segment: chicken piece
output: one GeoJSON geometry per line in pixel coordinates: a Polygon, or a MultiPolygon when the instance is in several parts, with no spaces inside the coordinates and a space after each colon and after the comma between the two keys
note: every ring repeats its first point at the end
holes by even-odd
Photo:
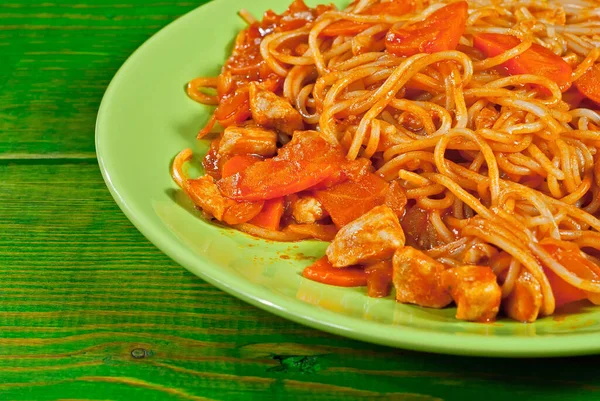
{"type": "Polygon", "coordinates": [[[304,196],[294,201],[291,206],[292,216],[298,224],[311,224],[325,217],[327,213],[323,208],[320,202],[314,196],[304,196]]]}
{"type": "Polygon", "coordinates": [[[396,215],[392,209],[385,205],[374,207],[375,208],[341,228],[327,249],[326,254],[333,267],[343,267],[358,264],[365,264],[391,258],[396,250],[404,245],[405,237],[396,215]]]}
{"type": "Polygon", "coordinates": [[[404,246],[396,251],[393,258],[393,283],[396,290],[396,301],[403,303],[411,303],[426,307],[437,308],[443,308],[452,302],[452,298],[446,288],[441,285],[441,275],[446,269],[444,265],[436,261],[421,251],[408,246],[404,246]]]}
{"type": "Polygon", "coordinates": [[[268,90],[262,88],[255,83],[251,83],[249,89],[250,106],[252,118],[256,123],[269,128],[273,128],[285,134],[290,135],[295,131],[304,129],[303,119],[299,112],[293,108],[291,104],[285,99],[268,90]]]}
{"type": "Polygon", "coordinates": [[[229,126],[224,131],[221,140],[219,144],[218,155],[222,156],[226,155],[251,154],[269,157],[275,155],[277,150],[277,134],[273,131],[255,126],[229,126]]]}
{"type": "Polygon", "coordinates": [[[491,268],[486,266],[466,265],[454,267],[444,271],[441,276],[442,285],[448,290],[457,306],[456,319],[472,321],[485,322],[494,320],[499,310],[501,298],[501,290],[496,280],[496,277],[491,268]]]}
{"type": "Polygon", "coordinates": [[[211,176],[206,175],[196,179],[188,179],[186,191],[194,203],[207,213],[209,213],[217,219],[221,221],[227,208],[227,199],[222,196],[214,180],[211,176]]]}
{"type": "Polygon", "coordinates": [[[200,207],[203,211],[220,221],[224,221],[228,224],[240,224],[248,221],[260,213],[264,205],[263,201],[248,202],[244,201],[237,201],[224,197],[220,192],[214,180],[211,176],[206,175],[196,179],[187,179],[186,191],[196,206],[200,207]]]}
{"type": "Polygon", "coordinates": [[[542,303],[542,299],[541,286],[538,280],[530,273],[523,269],[520,273],[514,284],[512,291],[502,303],[504,312],[512,319],[523,322],[533,322],[537,319],[542,303]]]}

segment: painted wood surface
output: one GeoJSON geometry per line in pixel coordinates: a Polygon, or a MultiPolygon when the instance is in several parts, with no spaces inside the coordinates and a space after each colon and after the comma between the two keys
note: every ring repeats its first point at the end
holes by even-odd
{"type": "Polygon", "coordinates": [[[144,239],[119,210],[104,185],[95,160],[93,141],[96,111],[106,85],[125,58],[148,37],[171,20],[203,3],[129,0],[60,0],[45,2],[7,0],[0,3],[0,400],[262,400],[268,392],[273,399],[342,400],[505,400],[509,398],[534,400],[600,400],[598,357],[545,360],[507,360],[442,356],[391,349],[336,337],[278,318],[248,305],[207,284],[181,268],[144,239]]]}

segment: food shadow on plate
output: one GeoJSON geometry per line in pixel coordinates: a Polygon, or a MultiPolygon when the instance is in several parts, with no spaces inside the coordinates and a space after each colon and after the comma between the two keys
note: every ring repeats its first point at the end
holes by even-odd
{"type": "Polygon", "coordinates": [[[216,224],[210,219],[202,213],[202,211],[197,208],[184,191],[178,188],[169,188],[165,190],[165,194],[178,206],[193,216],[193,217],[198,218],[207,223],[222,227],[222,225],[216,224]]]}
{"type": "MultiPolygon", "coordinates": [[[[196,136],[201,129],[206,125],[209,120],[213,110],[214,106],[207,106],[196,103],[194,100],[188,98],[187,101],[195,103],[198,108],[198,113],[192,113],[189,118],[181,121],[174,125],[174,129],[177,134],[188,143],[196,141],[196,136]]],[[[216,137],[215,133],[221,132],[222,129],[217,123],[211,133],[204,138],[209,139],[216,137]]],[[[209,145],[209,141],[198,141],[202,144],[205,142],[209,145]]],[[[183,95],[187,97],[184,87],[184,91],[183,95]]]]}
{"type": "MultiPolygon", "coordinates": [[[[175,131],[187,142],[195,138],[196,134],[207,124],[216,106],[202,104],[190,98],[187,94],[187,86],[190,81],[196,78],[203,77],[217,77],[221,72],[222,65],[226,62],[226,58],[231,52],[234,46],[237,31],[234,31],[230,39],[225,47],[225,58],[217,64],[205,60],[200,60],[200,65],[197,71],[191,76],[185,75],[186,81],[181,84],[181,91],[187,102],[198,110],[196,113],[190,113],[190,117],[182,121],[175,125],[175,131]]],[[[211,132],[221,132],[223,129],[219,124],[215,124],[211,132]]],[[[244,27],[240,24],[239,29],[244,27]]]]}
{"type": "MultiPolygon", "coordinates": [[[[268,287],[274,282],[290,284],[289,290],[282,294],[330,311],[350,315],[375,322],[384,323],[391,321],[398,326],[427,325],[430,330],[452,327],[455,335],[474,334],[490,336],[515,336],[525,337],[568,334],[574,330],[595,331],[600,323],[590,317],[595,307],[585,302],[579,302],[559,308],[556,315],[540,319],[534,323],[527,324],[513,321],[501,316],[496,322],[487,324],[475,323],[465,325],[454,318],[455,308],[431,309],[399,304],[394,303],[393,294],[386,298],[368,298],[364,289],[354,289],[331,287],[301,278],[300,273],[304,265],[308,265],[314,257],[317,247],[313,241],[309,242],[280,243],[254,238],[208,219],[197,209],[181,189],[169,188],[164,191],[172,201],[168,213],[162,213],[161,219],[178,237],[200,252],[208,252],[216,258],[222,259],[222,241],[228,242],[230,246],[246,248],[252,246],[253,252],[252,260],[231,254],[226,263],[233,269],[250,281],[268,287]],[[195,236],[190,231],[189,218],[196,218],[210,225],[219,235],[220,239],[214,238],[214,245],[205,244],[201,246],[199,241],[190,241],[195,236]],[[185,215],[175,219],[174,206],[178,209],[185,211],[185,215]],[[310,255],[310,260],[301,260],[295,256],[310,255]]],[[[322,242],[318,247],[319,252],[325,250],[322,242]]]]}
{"type": "MultiPolygon", "coordinates": [[[[174,188],[167,188],[165,193],[169,199],[165,201],[155,201],[152,208],[168,230],[187,245],[198,255],[211,261],[228,267],[255,284],[270,286],[277,282],[276,288],[285,288],[282,283],[290,284],[292,288],[296,288],[301,277],[300,273],[304,266],[309,264],[324,253],[325,244],[319,241],[287,242],[276,242],[254,237],[223,225],[217,221],[208,219],[202,212],[198,210],[187,196],[184,191],[174,188]],[[201,225],[205,230],[208,225],[209,234],[200,229],[201,225]],[[232,252],[223,252],[224,248],[232,252]]],[[[285,295],[295,297],[295,290],[290,290],[285,295]]]]}

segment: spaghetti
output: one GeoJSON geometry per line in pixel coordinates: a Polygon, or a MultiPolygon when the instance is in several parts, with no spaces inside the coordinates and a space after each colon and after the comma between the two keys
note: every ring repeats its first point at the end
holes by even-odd
{"type": "Polygon", "coordinates": [[[600,4],[592,0],[431,2],[424,0],[356,0],[343,10],[321,5],[311,9],[297,0],[281,15],[268,10],[260,21],[245,10],[239,13],[249,25],[237,35],[232,53],[217,78],[195,78],[186,89],[191,99],[217,108],[197,138],[203,138],[222,126],[203,162],[207,175],[196,179],[187,178],[182,167],[192,156],[186,149],[173,162],[173,179],[207,215],[255,236],[282,242],[313,238],[333,241],[324,258],[305,270],[305,277],[336,285],[368,285],[370,294],[386,295],[393,281],[398,301],[439,308],[455,301],[458,319],[489,321],[501,310],[515,320],[531,322],[565,304],[584,299],[600,303],[600,111],[600,4]]]}

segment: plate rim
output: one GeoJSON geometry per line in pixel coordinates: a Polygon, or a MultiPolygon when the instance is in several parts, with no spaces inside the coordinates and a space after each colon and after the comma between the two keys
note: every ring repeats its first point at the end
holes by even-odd
{"type": "Polygon", "coordinates": [[[497,357],[554,357],[599,354],[600,350],[600,336],[596,333],[581,333],[528,337],[508,336],[504,337],[449,333],[397,325],[390,325],[347,316],[271,292],[266,292],[261,287],[242,278],[219,273],[218,265],[197,257],[179,241],[170,237],[159,237],[157,228],[143,213],[131,208],[128,201],[111,178],[116,174],[111,168],[111,157],[106,138],[110,135],[103,131],[104,122],[109,118],[111,100],[118,90],[121,80],[139,55],[181,24],[189,20],[200,19],[214,7],[224,7],[234,0],[212,0],[178,17],[146,39],[124,62],[111,80],[101,100],[95,124],[95,147],[98,164],[105,184],[120,209],[141,234],[163,253],[190,272],[234,297],[275,315],[328,333],[375,344],[416,351],[455,355],[497,357]],[[397,331],[394,335],[384,334],[391,330],[397,331]]]}

